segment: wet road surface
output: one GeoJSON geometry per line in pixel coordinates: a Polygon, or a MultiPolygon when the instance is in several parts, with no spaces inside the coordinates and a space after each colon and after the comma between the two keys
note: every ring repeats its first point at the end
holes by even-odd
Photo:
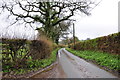
{"type": "Polygon", "coordinates": [[[58,51],[59,62],[61,65],[63,70],[67,77],[68,78],[117,78],[117,77],[106,71],[102,69],[101,69],[97,66],[93,64],[89,63],[82,59],[74,55],[67,51],[63,48],[58,51]]]}
{"type": "Polygon", "coordinates": [[[84,60],[78,57],[67,51],[63,48],[59,50],[58,53],[57,64],[51,67],[49,67],[51,68],[47,70],[42,72],[43,73],[39,73],[31,77],[32,78],[117,78],[117,77],[108,72],[104,70],[99,68],[99,67],[84,60]]]}

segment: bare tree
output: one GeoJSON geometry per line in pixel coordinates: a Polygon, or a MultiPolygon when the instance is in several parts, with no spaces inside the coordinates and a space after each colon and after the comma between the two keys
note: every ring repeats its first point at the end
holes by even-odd
{"type": "MultiPolygon", "coordinates": [[[[68,1],[64,2],[41,2],[38,0],[15,0],[5,1],[3,0],[3,3],[1,8],[4,10],[6,9],[6,10],[10,12],[10,15],[9,13],[8,18],[13,15],[15,17],[15,21],[12,23],[10,24],[12,25],[17,23],[18,22],[22,23],[20,24],[25,24],[26,27],[29,24],[32,28],[32,24],[37,23],[35,22],[42,24],[46,34],[49,37],[51,37],[50,33],[52,32],[52,27],[53,27],[64,21],[69,20],[73,15],[74,17],[75,12],[81,12],[87,15],[90,15],[90,10],[94,8],[90,6],[92,5],[96,6],[96,4],[90,0],[81,0],[78,2],[72,2],[68,1]],[[24,21],[23,22],[23,23],[20,22],[24,21]]],[[[38,28],[37,30],[39,30],[38,28]]]]}

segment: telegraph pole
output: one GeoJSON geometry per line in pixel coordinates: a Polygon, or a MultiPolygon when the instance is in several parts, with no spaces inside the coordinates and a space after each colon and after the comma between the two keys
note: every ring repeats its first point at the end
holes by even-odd
{"type": "Polygon", "coordinates": [[[73,42],[74,46],[73,44],[75,50],[75,31],[74,22],[73,24],[73,42]]]}

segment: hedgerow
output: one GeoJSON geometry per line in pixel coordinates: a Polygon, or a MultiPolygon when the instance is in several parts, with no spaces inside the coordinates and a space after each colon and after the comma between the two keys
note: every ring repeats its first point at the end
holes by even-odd
{"type": "Polygon", "coordinates": [[[54,62],[56,58],[56,54],[54,53],[57,53],[56,49],[53,53],[52,51],[57,48],[57,45],[54,47],[53,43],[47,40],[34,40],[18,39],[8,39],[2,38],[2,44],[1,42],[2,47],[2,51],[1,49],[2,55],[1,54],[2,58],[2,68],[3,74],[22,74],[30,71],[33,70],[45,67],[49,65],[53,62],[54,62]]]}
{"type": "Polygon", "coordinates": [[[94,39],[82,41],[77,42],[75,45],[75,46],[72,44],[67,47],[77,50],[93,50],[106,52],[114,54],[120,54],[120,32],[118,33],[117,33],[106,36],[101,37],[94,39]]]}

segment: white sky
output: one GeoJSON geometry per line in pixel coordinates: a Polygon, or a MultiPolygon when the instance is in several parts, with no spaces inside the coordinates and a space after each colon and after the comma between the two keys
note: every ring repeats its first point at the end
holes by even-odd
{"type": "MultiPolygon", "coordinates": [[[[98,37],[107,35],[118,32],[118,1],[120,1],[120,0],[102,0],[102,2],[91,12],[92,14],[91,16],[87,16],[81,15],[83,16],[78,15],[74,16],[76,17],[74,18],[78,20],[75,22],[75,31],[76,31],[75,35],[81,40],[85,40],[86,38],[90,38],[92,39],[98,37]]],[[[7,24],[7,21],[6,23],[0,15],[0,23],[1,21],[0,28],[0,34],[8,32],[10,36],[14,34],[18,36],[19,34],[19,36],[23,34],[27,34],[25,35],[31,37],[36,33],[30,28],[24,29],[26,28],[19,26],[18,26],[14,28],[13,27],[8,29],[7,31],[5,28],[7,24]],[[30,35],[32,36],[29,36],[30,35]]],[[[72,36],[71,34],[70,36],[72,36]]]]}
{"type": "Polygon", "coordinates": [[[120,1],[120,0],[102,0],[102,1],[91,13],[93,14],[90,16],[85,16],[81,17],[77,15],[76,17],[77,21],[75,23],[76,36],[81,40],[82,39],[90,38],[92,39],[97,37],[104,36],[114,33],[118,32],[118,1],[120,1]]]}

